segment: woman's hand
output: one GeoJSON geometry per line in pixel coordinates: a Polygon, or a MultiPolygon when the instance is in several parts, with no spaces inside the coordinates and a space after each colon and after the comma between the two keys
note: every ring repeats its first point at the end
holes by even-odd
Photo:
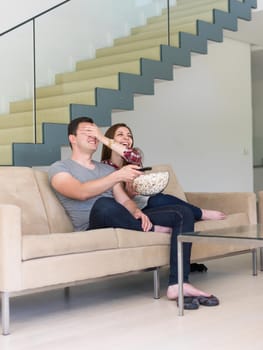
{"type": "Polygon", "coordinates": [[[95,124],[91,124],[82,129],[87,133],[88,136],[95,137],[98,141],[103,142],[101,141],[105,138],[102,132],[99,127],[95,124]]]}
{"type": "Polygon", "coordinates": [[[138,191],[137,193],[134,189],[133,182],[126,182],[125,185],[125,190],[129,196],[131,198],[132,198],[137,195],[138,195],[138,191]]]}

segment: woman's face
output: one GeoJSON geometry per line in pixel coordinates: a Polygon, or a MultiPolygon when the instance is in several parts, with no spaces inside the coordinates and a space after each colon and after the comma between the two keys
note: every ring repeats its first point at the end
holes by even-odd
{"type": "Polygon", "coordinates": [[[119,127],[115,132],[114,136],[114,140],[119,143],[127,147],[127,148],[131,148],[133,145],[133,137],[129,129],[125,127],[119,127]]]}

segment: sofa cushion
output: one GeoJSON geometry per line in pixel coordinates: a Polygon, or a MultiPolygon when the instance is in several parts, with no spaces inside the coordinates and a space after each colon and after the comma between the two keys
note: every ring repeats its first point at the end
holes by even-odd
{"type": "Polygon", "coordinates": [[[248,225],[249,221],[248,217],[246,213],[236,213],[234,214],[230,214],[223,220],[202,220],[195,223],[195,231],[200,231],[225,228],[243,225],[248,225]]]}
{"type": "Polygon", "coordinates": [[[115,230],[111,228],[105,228],[107,229],[102,229],[78,232],[64,233],[58,233],[41,235],[37,234],[27,235],[23,236],[22,243],[22,259],[24,260],[69,254],[73,254],[85,252],[114,249],[118,249],[118,242],[116,236],[115,230]]]}
{"type": "MultiPolygon", "coordinates": [[[[207,260],[220,257],[239,252],[249,249],[249,245],[245,247],[241,244],[227,240],[221,244],[219,243],[214,243],[212,239],[210,243],[207,242],[203,243],[194,242],[192,247],[191,260],[194,261],[200,261],[207,260]]],[[[195,227],[195,231],[199,231],[219,229],[249,224],[248,216],[244,213],[229,214],[225,220],[218,220],[202,221],[196,222],[195,227]]]]}
{"type": "Polygon", "coordinates": [[[22,260],[28,260],[38,258],[68,254],[72,254],[95,251],[123,248],[132,248],[164,245],[169,246],[170,244],[170,235],[156,232],[144,232],[121,229],[105,228],[107,229],[101,229],[70,233],[60,233],[41,235],[25,235],[22,240],[23,250],[22,260]]]}
{"type": "Polygon", "coordinates": [[[118,228],[117,227],[116,232],[118,243],[118,247],[121,248],[132,248],[146,246],[151,246],[170,245],[170,234],[161,233],[155,232],[144,232],[118,228]]]}

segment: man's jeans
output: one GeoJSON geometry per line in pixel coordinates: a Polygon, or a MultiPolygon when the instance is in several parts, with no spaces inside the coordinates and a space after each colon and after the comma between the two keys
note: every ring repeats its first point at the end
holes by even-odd
{"type": "MultiPolygon", "coordinates": [[[[160,207],[145,209],[142,210],[149,218],[153,224],[162,226],[171,227],[172,229],[170,252],[170,266],[169,285],[178,284],[177,257],[177,235],[183,232],[187,232],[194,231],[194,217],[192,211],[187,207],[179,205],[169,205],[160,207]]],[[[130,229],[133,230],[142,231],[141,222],[140,220],[134,218],[126,208],[117,202],[113,198],[103,197],[96,201],[90,213],[90,224],[89,229],[96,229],[109,227],[130,229]]],[[[188,282],[188,278],[190,271],[190,264],[191,244],[185,242],[183,255],[184,259],[183,263],[184,273],[184,282],[188,282]]]]}

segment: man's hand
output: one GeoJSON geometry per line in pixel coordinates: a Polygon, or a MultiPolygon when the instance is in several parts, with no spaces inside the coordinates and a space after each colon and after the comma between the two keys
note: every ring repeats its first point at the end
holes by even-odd
{"type": "Polygon", "coordinates": [[[120,181],[130,183],[128,182],[133,182],[133,180],[142,174],[138,169],[141,167],[134,165],[127,165],[116,171],[115,172],[116,175],[119,176],[120,181]]]}
{"type": "Polygon", "coordinates": [[[113,191],[114,196],[115,200],[125,207],[131,214],[135,219],[141,220],[141,226],[143,231],[149,231],[152,229],[153,225],[147,215],[146,215],[138,208],[136,204],[127,194],[123,187],[123,184],[119,183],[114,186],[113,191]]]}

